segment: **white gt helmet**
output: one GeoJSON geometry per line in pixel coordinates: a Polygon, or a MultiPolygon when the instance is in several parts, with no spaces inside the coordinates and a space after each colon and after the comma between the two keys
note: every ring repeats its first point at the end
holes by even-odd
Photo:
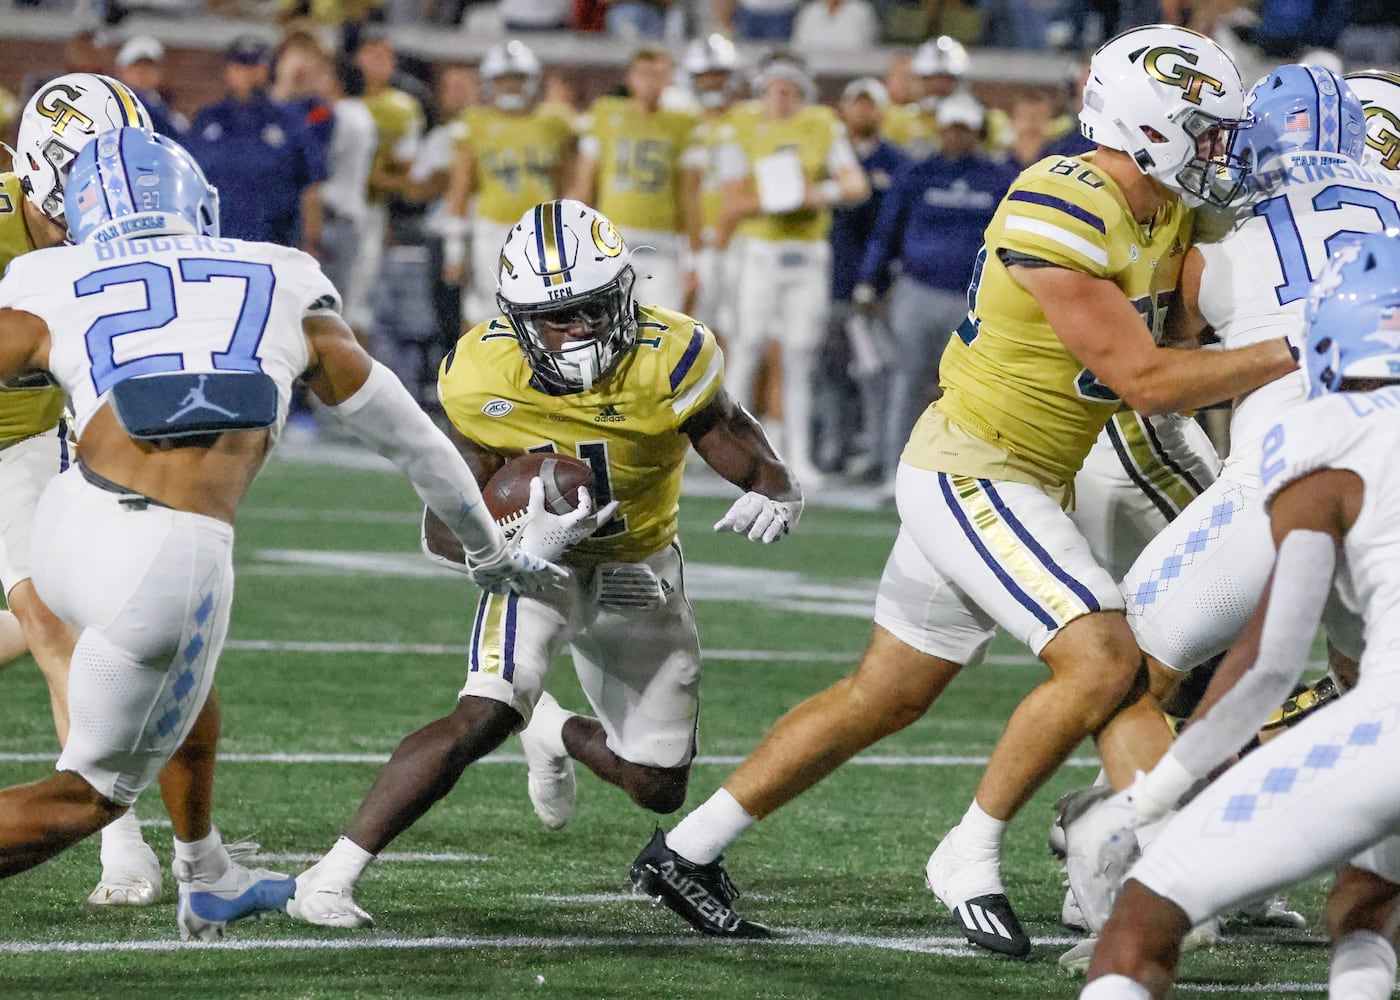
{"type": "Polygon", "coordinates": [[[966,74],[970,61],[967,51],[961,43],[951,37],[944,35],[927,41],[918,46],[910,63],[911,69],[917,76],[924,77],[945,75],[960,78],[966,74]]]}
{"type": "Polygon", "coordinates": [[[99,133],[131,125],[151,130],[153,122],[143,104],[127,86],[112,78],[98,74],[74,73],[61,76],[40,87],[23,108],[12,163],[26,197],[52,222],[64,226],[64,183],[75,156],[99,133]]]}
{"type": "Polygon", "coordinates": [[[761,96],[770,83],[778,79],[786,79],[796,84],[801,91],[805,102],[811,103],[817,99],[818,91],[816,83],[803,59],[794,53],[784,50],[775,50],[767,53],[760,58],[752,83],[753,94],[761,96]]]}
{"type": "Polygon", "coordinates": [[[538,90],[542,74],[542,65],[532,49],[519,40],[512,40],[504,44],[492,46],[483,57],[479,71],[488,99],[498,108],[509,111],[520,111],[531,101],[538,90]],[[522,93],[502,93],[495,87],[494,81],[505,76],[520,76],[526,80],[522,93]]]}
{"type": "Polygon", "coordinates": [[[695,78],[708,74],[726,73],[724,85],[717,89],[697,90],[695,97],[703,108],[712,109],[719,107],[727,101],[733,86],[735,73],[740,66],[737,51],[733,43],[723,35],[712,34],[705,38],[692,40],[686,48],[682,61],[682,68],[691,79],[693,87],[695,78]]]}
{"type": "Polygon", "coordinates": [[[1153,25],[1130,30],[1105,43],[1092,57],[1079,118],[1083,135],[1098,145],[1128,153],[1142,171],[1183,196],[1189,204],[1228,204],[1243,188],[1243,162],[1234,153],[1235,138],[1246,122],[1244,85],[1232,60],[1213,40],[1188,29],[1167,25],[1153,25]]]}
{"type": "Polygon", "coordinates": [[[1362,102],[1366,124],[1366,143],[1362,159],[1362,165],[1400,171],[1400,74],[1373,69],[1346,74],[1345,79],[1362,102]]]}
{"type": "Polygon", "coordinates": [[[526,212],[509,232],[500,255],[497,302],[514,329],[529,366],[546,389],[561,394],[586,391],[607,377],[636,342],[638,323],[633,291],[635,280],[630,251],[608,218],[578,200],[562,199],[539,204],[526,212]]]}

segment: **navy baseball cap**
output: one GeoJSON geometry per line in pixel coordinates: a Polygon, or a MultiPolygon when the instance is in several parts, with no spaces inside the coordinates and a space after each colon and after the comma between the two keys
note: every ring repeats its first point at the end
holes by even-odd
{"type": "Polygon", "coordinates": [[[270,58],[270,48],[268,44],[256,36],[240,36],[231,43],[225,53],[225,62],[246,65],[259,65],[267,63],[270,58]]]}

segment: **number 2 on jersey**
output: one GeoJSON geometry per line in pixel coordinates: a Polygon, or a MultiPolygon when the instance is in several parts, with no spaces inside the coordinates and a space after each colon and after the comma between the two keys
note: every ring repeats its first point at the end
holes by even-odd
{"type": "MultiPolygon", "coordinates": [[[[170,268],[150,261],[105,268],[85,275],[74,283],[74,293],[80,297],[98,294],[118,286],[139,284],[144,288],[146,308],[102,315],[91,324],[85,335],[95,393],[101,395],[117,383],[133,376],[184,371],[184,355],[177,352],[144,355],[116,362],[116,341],[123,336],[158,329],[178,318],[174,275],[170,268]]],[[[257,351],[270,314],[275,280],[270,264],[205,258],[183,258],[179,260],[180,280],[185,283],[209,282],[216,278],[240,279],[245,283],[244,302],[227,348],[211,355],[215,370],[261,372],[257,351]]]]}

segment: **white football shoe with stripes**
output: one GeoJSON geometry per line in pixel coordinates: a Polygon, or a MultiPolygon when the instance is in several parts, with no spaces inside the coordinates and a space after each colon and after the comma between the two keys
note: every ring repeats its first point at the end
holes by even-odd
{"type": "Polygon", "coordinates": [[[948,908],[970,943],[1008,957],[1027,958],[1031,950],[1031,942],[1010,904],[1001,882],[997,856],[975,857],[958,851],[955,828],[939,843],[926,865],[925,882],[930,891],[948,908]]]}

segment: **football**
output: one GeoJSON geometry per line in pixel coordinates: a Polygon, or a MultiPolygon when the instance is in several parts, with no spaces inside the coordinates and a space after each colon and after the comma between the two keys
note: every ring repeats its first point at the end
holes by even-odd
{"type": "Polygon", "coordinates": [[[545,508],[555,514],[564,514],[576,508],[579,502],[578,489],[585,486],[592,495],[594,488],[594,477],[590,466],[583,461],[551,453],[532,453],[508,460],[489,480],[482,492],[488,509],[494,519],[501,524],[509,523],[524,513],[528,505],[530,481],[537,476],[543,480],[545,508]]]}

